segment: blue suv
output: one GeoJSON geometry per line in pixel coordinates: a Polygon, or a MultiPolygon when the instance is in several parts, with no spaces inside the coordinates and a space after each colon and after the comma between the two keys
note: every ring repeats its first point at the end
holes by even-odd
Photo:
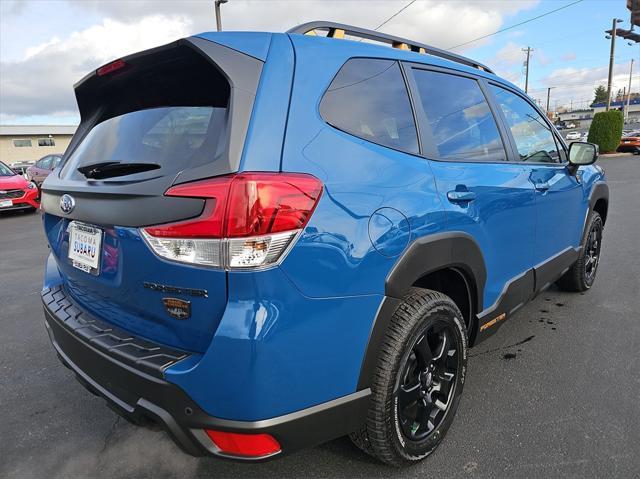
{"type": "Polygon", "coordinates": [[[74,86],[82,121],[59,167],[43,184],[44,227],[50,247],[42,294],[47,332],[59,357],[85,387],[135,423],[160,422],[186,453],[263,461],[348,434],[359,447],[388,464],[401,465],[425,459],[442,441],[458,407],[465,379],[468,349],[492,334],[522,306],[554,282],[568,291],[586,291],[594,283],[608,207],[608,190],[594,144],[574,142],[568,148],[546,116],[523,92],[475,61],[402,38],[336,23],[312,22],[283,33],[208,32],[117,60],[89,74],[74,86]]]}

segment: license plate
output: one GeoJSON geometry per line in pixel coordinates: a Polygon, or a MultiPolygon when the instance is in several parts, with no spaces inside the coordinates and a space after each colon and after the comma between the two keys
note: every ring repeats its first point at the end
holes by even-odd
{"type": "Polygon", "coordinates": [[[76,222],[72,222],[69,226],[69,245],[68,256],[73,266],[86,272],[97,275],[99,271],[99,266],[102,238],[102,230],[96,227],[76,222]]]}
{"type": "Polygon", "coordinates": [[[629,144],[632,142],[628,141],[624,141],[624,144],[629,144]]]}
{"type": "Polygon", "coordinates": [[[13,205],[12,200],[0,200],[0,208],[3,208],[10,207],[13,205]]]}

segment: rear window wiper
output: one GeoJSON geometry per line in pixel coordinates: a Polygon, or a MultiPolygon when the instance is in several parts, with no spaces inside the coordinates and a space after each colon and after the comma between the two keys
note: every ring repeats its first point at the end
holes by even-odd
{"type": "Polygon", "coordinates": [[[134,174],[161,168],[161,165],[154,163],[122,163],[113,161],[90,164],[76,169],[87,178],[92,179],[102,179],[122,176],[134,174]]]}

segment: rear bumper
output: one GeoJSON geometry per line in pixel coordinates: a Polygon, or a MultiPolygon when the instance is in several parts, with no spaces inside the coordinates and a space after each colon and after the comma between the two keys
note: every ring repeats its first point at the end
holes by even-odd
{"type": "Polygon", "coordinates": [[[93,393],[105,398],[112,408],[135,423],[140,424],[150,420],[163,426],[175,441],[185,452],[196,456],[211,454],[241,460],[257,460],[252,458],[224,456],[202,430],[207,429],[245,433],[267,433],[276,438],[283,450],[279,453],[259,460],[269,459],[304,448],[319,444],[354,431],[364,423],[370,394],[368,389],[302,410],[269,419],[254,421],[243,421],[220,419],[209,415],[178,386],[139,368],[122,361],[93,345],[70,327],[61,316],[62,309],[54,307],[44,301],[45,323],[51,341],[61,361],[74,372],[78,380],[93,393]]]}

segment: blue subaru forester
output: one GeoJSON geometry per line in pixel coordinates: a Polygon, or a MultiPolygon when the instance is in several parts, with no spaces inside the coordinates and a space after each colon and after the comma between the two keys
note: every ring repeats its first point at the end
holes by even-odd
{"type": "Polygon", "coordinates": [[[594,144],[574,142],[568,148],[544,114],[524,93],[475,61],[408,40],[341,24],[313,22],[284,33],[205,33],[114,61],[89,74],[74,86],[82,121],[59,168],[43,185],[44,226],[50,247],[42,294],[47,332],[60,359],[86,388],[135,423],[159,422],[187,453],[250,460],[272,458],[348,434],[359,447],[390,465],[410,464],[426,457],[439,445],[453,420],[464,386],[468,349],[492,334],[522,306],[554,282],[567,291],[586,291],[594,283],[608,207],[608,190],[594,144]]]}

